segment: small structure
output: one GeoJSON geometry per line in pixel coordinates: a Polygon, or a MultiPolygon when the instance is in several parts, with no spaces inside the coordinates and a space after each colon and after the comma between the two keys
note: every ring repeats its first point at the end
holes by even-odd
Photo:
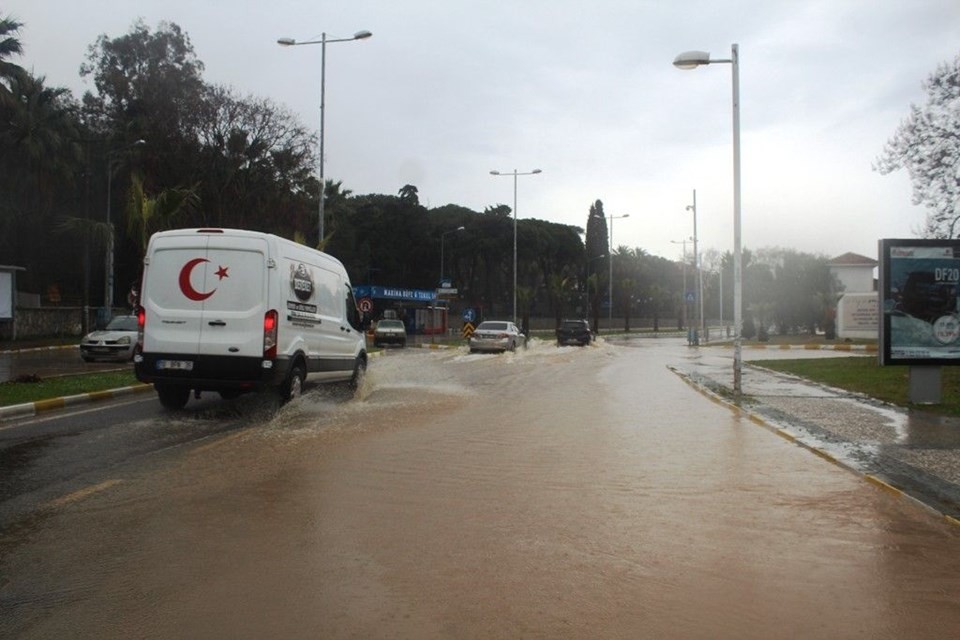
{"type": "Polygon", "coordinates": [[[0,265],[0,338],[16,339],[16,321],[15,323],[17,289],[16,284],[16,272],[25,271],[24,267],[0,265]]]}
{"type": "Polygon", "coordinates": [[[832,259],[828,263],[831,274],[841,283],[843,293],[867,293],[876,291],[876,283],[874,271],[879,264],[877,260],[854,253],[848,252],[832,259]]]}
{"type": "Polygon", "coordinates": [[[841,294],[837,304],[837,336],[842,339],[853,338],[868,339],[877,338],[879,330],[879,310],[874,271],[879,264],[877,260],[854,253],[848,252],[830,260],[828,264],[831,274],[840,285],[841,294]]]}

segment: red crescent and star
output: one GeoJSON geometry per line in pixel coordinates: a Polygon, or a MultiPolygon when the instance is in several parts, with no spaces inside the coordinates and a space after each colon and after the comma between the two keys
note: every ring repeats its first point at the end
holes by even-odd
{"type": "MultiPolygon", "coordinates": [[[[182,268],[179,275],[179,285],[182,292],[188,299],[196,301],[202,301],[208,298],[215,293],[216,289],[206,292],[197,291],[191,284],[190,280],[193,269],[198,265],[204,263],[209,262],[209,260],[204,258],[194,258],[186,263],[182,268]]],[[[228,268],[221,265],[215,273],[219,280],[229,277],[228,268]]]]}

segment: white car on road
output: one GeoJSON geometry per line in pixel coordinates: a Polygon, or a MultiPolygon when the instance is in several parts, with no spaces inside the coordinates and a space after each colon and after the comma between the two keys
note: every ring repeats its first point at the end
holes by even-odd
{"type": "Polygon", "coordinates": [[[468,342],[471,353],[482,351],[494,351],[501,352],[509,350],[513,351],[519,346],[524,346],[526,338],[513,322],[503,321],[484,321],[475,329],[468,342]]]}

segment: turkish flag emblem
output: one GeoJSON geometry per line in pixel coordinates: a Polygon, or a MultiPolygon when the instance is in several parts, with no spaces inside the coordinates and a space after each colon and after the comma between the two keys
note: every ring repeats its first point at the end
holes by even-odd
{"type": "MultiPolygon", "coordinates": [[[[216,292],[216,288],[206,292],[198,291],[191,283],[191,278],[193,270],[200,264],[209,262],[209,260],[204,258],[196,258],[187,262],[180,271],[179,276],[179,286],[184,296],[193,301],[204,301],[216,292]]],[[[219,280],[229,277],[228,271],[229,267],[221,266],[215,273],[219,280]]]]}

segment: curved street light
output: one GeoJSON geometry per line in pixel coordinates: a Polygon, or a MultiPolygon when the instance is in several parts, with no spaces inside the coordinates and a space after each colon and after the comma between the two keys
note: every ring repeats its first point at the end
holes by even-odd
{"type": "Polygon", "coordinates": [[[277,43],[282,46],[293,46],[317,44],[321,44],[321,77],[320,120],[319,184],[319,223],[318,248],[322,249],[324,236],[324,211],[325,189],[324,160],[325,124],[325,67],[326,47],[327,43],[345,42],[370,38],[372,33],[366,30],[357,31],[351,38],[342,38],[328,39],[326,32],[322,33],[320,40],[297,41],[296,39],[286,37],[277,39],[277,43]]]}
{"type": "Polygon", "coordinates": [[[533,175],[542,173],[542,169],[536,169],[526,172],[520,172],[515,169],[511,172],[502,172],[495,170],[491,170],[490,174],[496,176],[513,176],[514,187],[513,226],[513,315],[512,319],[515,324],[517,321],[517,177],[523,175],[533,175]]]}
{"type": "Polygon", "coordinates": [[[741,206],[740,131],[739,64],[739,50],[737,44],[731,44],[731,55],[729,59],[711,59],[709,53],[701,51],[689,51],[679,54],[673,62],[674,66],[685,70],[716,63],[730,63],[732,70],[732,98],[733,144],[734,234],[734,368],[733,391],[735,398],[739,400],[742,392],[742,271],[741,248],[741,206]]]}

